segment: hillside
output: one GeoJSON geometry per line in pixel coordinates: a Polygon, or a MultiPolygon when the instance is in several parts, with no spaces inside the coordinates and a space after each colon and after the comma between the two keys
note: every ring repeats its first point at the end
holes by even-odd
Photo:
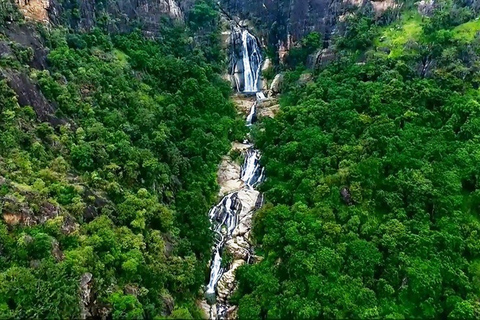
{"type": "Polygon", "coordinates": [[[193,33],[200,29],[216,35],[218,18],[209,3],[201,2],[192,11],[187,25],[165,17],[160,30],[164,39],[146,39],[139,30],[127,34],[106,32],[104,28],[94,28],[90,31],[80,32],[60,26],[47,25],[26,21],[13,5],[4,2],[0,31],[0,276],[0,318],[75,318],[96,317],[131,318],[168,316],[181,318],[202,316],[195,303],[200,287],[204,284],[212,239],[206,214],[215,200],[218,189],[215,175],[218,162],[230,148],[230,141],[243,136],[243,123],[237,121],[235,108],[229,100],[230,88],[220,75],[219,37],[197,37],[195,42],[190,41],[193,33]],[[213,19],[198,21],[194,10],[210,10],[213,19]]]}
{"type": "Polygon", "coordinates": [[[406,1],[244,0],[45,0],[15,1],[0,1],[0,319],[26,318],[185,319],[210,317],[239,319],[428,318],[473,319],[480,318],[480,155],[478,148],[480,133],[480,4],[473,0],[406,1]]]}
{"type": "MultiPolygon", "coordinates": [[[[257,251],[264,259],[258,264],[241,267],[237,273],[239,285],[234,301],[239,306],[238,317],[247,319],[264,318],[300,319],[313,318],[374,318],[391,319],[434,318],[473,319],[479,317],[480,242],[478,236],[480,230],[479,155],[479,67],[480,41],[476,7],[460,2],[437,1],[430,15],[423,15],[406,4],[397,20],[387,23],[368,15],[355,14],[348,17],[346,32],[335,39],[335,60],[312,71],[294,65],[285,73],[280,112],[274,119],[266,119],[257,126],[254,136],[257,147],[263,152],[262,162],[268,177],[262,187],[268,204],[255,215],[253,230],[257,251]]],[[[305,42],[296,50],[310,50],[305,42]]]]}

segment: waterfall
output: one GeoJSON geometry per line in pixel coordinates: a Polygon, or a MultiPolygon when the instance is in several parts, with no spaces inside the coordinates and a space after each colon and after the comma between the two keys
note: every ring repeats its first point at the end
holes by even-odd
{"type": "Polygon", "coordinates": [[[258,46],[257,39],[247,31],[245,28],[242,32],[242,56],[243,68],[244,88],[243,92],[248,93],[256,93],[258,90],[259,78],[262,61],[260,50],[258,46]]]}
{"type": "MultiPolygon", "coordinates": [[[[227,265],[222,260],[222,253],[230,248],[229,242],[242,237],[247,246],[242,249],[245,253],[243,260],[247,263],[251,263],[252,247],[246,234],[251,226],[252,213],[263,205],[263,196],[254,188],[264,180],[264,168],[260,165],[261,153],[253,145],[249,140],[250,136],[248,133],[246,138],[241,148],[245,157],[237,180],[239,187],[224,196],[218,204],[210,209],[209,216],[211,223],[211,229],[216,236],[215,244],[212,249],[212,255],[209,281],[205,291],[206,298],[210,304],[214,304],[216,308],[210,307],[210,318],[225,319],[229,316],[228,294],[225,296],[225,282],[223,282],[223,295],[219,296],[218,283],[222,280],[222,276],[227,272],[231,274],[236,267],[227,265]],[[246,227],[245,218],[249,221],[246,227]],[[214,309],[216,314],[211,314],[214,309]]],[[[241,30],[242,40],[243,86],[243,92],[256,94],[256,100],[252,105],[246,120],[246,125],[251,128],[257,117],[257,108],[260,102],[266,99],[265,95],[258,88],[262,59],[256,38],[245,29],[241,30]]],[[[241,91],[240,78],[236,78],[237,90],[241,91]]]]}
{"type": "Polygon", "coordinates": [[[252,106],[250,110],[250,112],[248,116],[246,121],[248,126],[250,127],[256,119],[256,111],[257,103],[255,102],[252,106]]]}
{"type": "Polygon", "coordinates": [[[252,148],[247,150],[246,157],[242,169],[241,178],[245,183],[247,187],[252,188],[258,184],[262,182],[264,170],[264,168],[260,166],[260,158],[261,156],[259,151],[252,148]]]}
{"type": "Polygon", "coordinates": [[[223,268],[221,268],[222,258],[221,260],[220,249],[217,245],[214,258],[212,265],[209,284],[208,284],[206,292],[208,294],[214,294],[215,292],[215,287],[221,276],[223,272],[223,268]]]}

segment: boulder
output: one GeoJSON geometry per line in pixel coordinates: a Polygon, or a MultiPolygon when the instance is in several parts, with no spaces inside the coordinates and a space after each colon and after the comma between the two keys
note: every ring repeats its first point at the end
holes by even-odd
{"type": "Polygon", "coordinates": [[[231,266],[230,270],[223,274],[218,283],[217,290],[218,299],[222,301],[226,301],[230,297],[234,290],[236,285],[235,276],[235,271],[240,265],[246,264],[244,260],[239,259],[234,261],[231,266]]]}
{"type": "Polygon", "coordinates": [[[283,80],[284,77],[283,74],[277,74],[274,78],[272,82],[270,87],[270,91],[274,94],[277,94],[281,92],[283,80]]]}
{"type": "Polygon", "coordinates": [[[227,241],[226,246],[226,250],[237,260],[242,260],[247,261],[249,257],[249,248],[250,246],[248,242],[241,236],[237,236],[227,241]]]}
{"type": "Polygon", "coordinates": [[[59,242],[55,239],[52,242],[52,246],[51,253],[54,257],[57,262],[63,261],[65,257],[62,251],[61,251],[59,242]]]}
{"type": "Polygon", "coordinates": [[[269,69],[271,66],[272,68],[272,63],[270,58],[266,58],[264,61],[262,66],[261,71],[265,71],[269,69]]]}

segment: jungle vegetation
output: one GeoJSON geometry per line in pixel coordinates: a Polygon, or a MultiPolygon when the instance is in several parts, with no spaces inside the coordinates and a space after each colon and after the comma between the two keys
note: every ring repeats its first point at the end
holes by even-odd
{"type": "Polygon", "coordinates": [[[49,50],[46,69],[31,67],[35,52],[10,39],[5,28],[0,36],[1,44],[13,49],[0,57],[0,201],[0,318],[30,318],[57,319],[78,318],[81,311],[80,279],[92,278],[83,285],[89,288],[95,305],[87,306],[94,316],[109,314],[115,319],[169,317],[182,319],[201,316],[195,302],[205,281],[212,240],[207,213],[217,195],[216,171],[221,157],[230,150],[230,142],[244,136],[244,125],[230,100],[231,87],[218,75],[223,68],[218,32],[218,14],[209,1],[198,1],[185,26],[166,19],[162,22],[161,39],[146,38],[140,30],[127,34],[108,34],[101,28],[81,33],[59,27],[40,30],[44,45],[49,50]],[[9,84],[18,80],[19,73],[35,84],[31,97],[43,96],[55,112],[49,119],[40,122],[38,105],[22,105],[9,84]]]}
{"type": "Polygon", "coordinates": [[[369,15],[351,17],[346,33],[335,40],[337,59],[331,64],[319,66],[313,73],[297,66],[286,73],[280,112],[274,119],[264,119],[254,130],[255,143],[262,150],[267,179],[262,188],[269,203],[255,215],[253,229],[257,254],[262,257],[258,263],[241,267],[237,273],[239,287],[233,300],[239,307],[240,319],[375,318],[389,319],[438,318],[471,319],[480,317],[480,207],[479,154],[480,120],[479,61],[480,47],[475,9],[459,2],[438,1],[433,16],[420,18],[417,13],[406,12],[391,25],[380,25],[369,15]]]}

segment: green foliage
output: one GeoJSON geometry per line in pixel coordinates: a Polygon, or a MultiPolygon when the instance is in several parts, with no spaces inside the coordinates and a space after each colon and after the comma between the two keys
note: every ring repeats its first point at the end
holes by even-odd
{"type": "Polygon", "coordinates": [[[340,50],[363,51],[369,48],[373,44],[373,40],[375,37],[378,31],[375,27],[374,21],[372,18],[360,15],[348,15],[346,19],[346,29],[344,34],[336,39],[336,47],[340,50]]]}
{"type": "Polygon", "coordinates": [[[394,55],[366,54],[361,65],[352,53],[372,45],[365,37],[376,33],[375,26],[362,18],[354,22],[362,31],[350,30],[351,34],[336,44],[347,51],[337,61],[317,73],[314,82],[298,86],[301,69],[286,73],[280,113],[273,119],[265,119],[253,129],[254,142],[261,149],[268,179],[261,185],[269,204],[255,214],[253,230],[254,240],[263,258],[258,264],[241,266],[237,271],[239,286],[231,302],[239,305],[238,315],[241,319],[264,318],[300,319],[313,318],[434,318],[471,319],[480,317],[478,302],[480,243],[475,235],[480,231],[479,215],[478,150],[479,115],[478,66],[480,47],[476,42],[467,43],[454,39],[452,30],[463,18],[454,20],[445,6],[437,15],[449,18],[426,21],[422,24],[404,26],[390,35],[400,36],[400,30],[411,30],[416,36],[416,44],[398,44],[401,50],[394,55]],[[351,205],[344,200],[340,192],[344,187],[348,187],[351,205]]]}
{"type": "Polygon", "coordinates": [[[466,22],[454,28],[453,33],[454,31],[454,36],[456,39],[463,40],[467,42],[470,42],[474,40],[480,30],[480,20],[474,20],[472,21],[466,22]]]}
{"type": "Polygon", "coordinates": [[[19,107],[16,96],[4,80],[0,81],[0,208],[3,218],[0,223],[0,318],[78,318],[80,313],[80,281],[86,272],[93,274],[90,287],[95,296],[96,306],[108,309],[113,319],[153,318],[167,314],[170,309],[160,297],[171,296],[176,306],[171,318],[200,317],[198,309],[193,307],[204,278],[212,241],[207,212],[217,196],[216,172],[221,156],[228,152],[232,140],[245,134],[244,122],[237,120],[233,104],[229,101],[230,87],[217,72],[220,67],[220,50],[216,52],[218,16],[206,1],[197,4],[200,13],[208,13],[209,21],[192,21],[205,32],[193,44],[189,28],[162,24],[162,41],[144,39],[140,32],[111,36],[97,29],[89,33],[70,33],[58,28],[45,33],[49,45],[48,70],[33,70],[24,65],[32,59],[31,51],[15,46],[15,58],[20,63],[9,66],[27,74],[38,84],[46,98],[57,108],[53,124],[36,121],[34,107],[19,107]],[[205,52],[198,43],[210,43],[205,52]]]}
{"type": "Polygon", "coordinates": [[[20,21],[21,19],[21,14],[19,13],[14,0],[2,0],[0,3],[0,26],[2,26],[6,25],[6,23],[14,21],[20,21]]]}
{"type": "Polygon", "coordinates": [[[375,41],[375,45],[378,47],[387,48],[390,50],[389,57],[397,58],[404,54],[405,46],[408,42],[418,41],[418,40],[422,33],[421,18],[420,14],[419,14],[416,9],[412,11],[404,12],[400,20],[386,27],[380,28],[378,37],[375,41]]]}
{"type": "MultiPolygon", "coordinates": [[[[321,35],[317,32],[311,32],[303,38],[299,47],[295,47],[290,50],[288,56],[287,54],[287,59],[286,63],[291,66],[297,66],[301,64],[306,62],[309,55],[315,53],[321,46],[321,35]]],[[[268,77],[268,71],[267,74],[268,77]]]]}

